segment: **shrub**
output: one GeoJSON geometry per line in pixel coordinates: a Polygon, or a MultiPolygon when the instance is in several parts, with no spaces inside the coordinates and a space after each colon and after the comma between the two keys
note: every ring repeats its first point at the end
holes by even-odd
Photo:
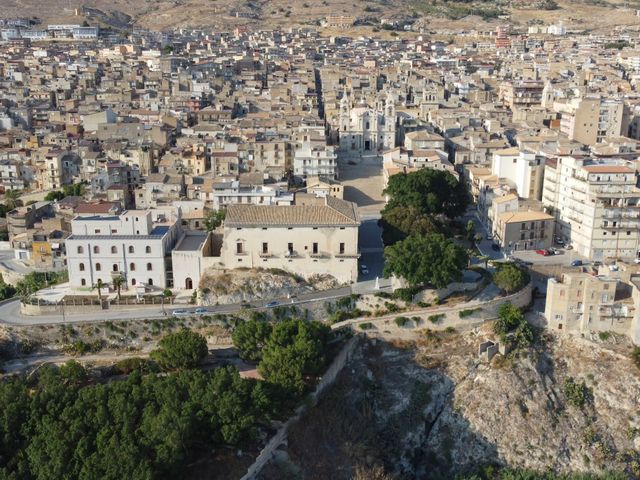
{"type": "Polygon", "coordinates": [[[417,303],[418,307],[423,308],[427,308],[431,307],[431,303],[427,302],[425,302],[421,301],[417,303]]]}
{"type": "Polygon", "coordinates": [[[476,312],[481,310],[480,306],[479,308],[467,309],[459,311],[459,316],[460,318],[464,318],[468,317],[472,315],[476,312]]]}
{"type": "Polygon", "coordinates": [[[435,314],[429,316],[428,319],[431,323],[436,324],[438,323],[446,317],[446,314],[435,314]]]}
{"type": "Polygon", "coordinates": [[[396,304],[392,302],[385,302],[384,304],[389,313],[394,313],[400,311],[400,309],[397,304],[396,304]]]}
{"type": "Polygon", "coordinates": [[[599,332],[598,335],[600,340],[603,341],[607,341],[611,337],[611,333],[607,331],[603,332],[599,332]]]}
{"type": "Polygon", "coordinates": [[[453,326],[449,326],[444,329],[445,333],[449,333],[449,334],[457,332],[456,331],[456,330],[453,326]]]}
{"type": "Polygon", "coordinates": [[[499,265],[498,270],[493,277],[493,283],[501,289],[510,294],[520,290],[526,285],[529,279],[527,274],[521,269],[512,263],[503,263],[499,265]]]}
{"type": "Polygon", "coordinates": [[[362,330],[369,330],[374,328],[374,325],[370,322],[364,322],[359,324],[359,328],[362,330]]]}
{"type": "Polygon", "coordinates": [[[148,361],[142,358],[138,357],[133,357],[129,358],[126,358],[119,361],[114,365],[116,371],[121,374],[129,374],[136,370],[144,370],[147,365],[148,365],[148,361]]]}
{"type": "Polygon", "coordinates": [[[588,387],[584,381],[578,382],[573,379],[573,377],[568,377],[564,383],[564,393],[569,403],[577,408],[582,408],[587,403],[591,402],[592,398],[592,390],[588,387]]]}
{"type": "Polygon", "coordinates": [[[639,368],[640,368],[640,347],[636,346],[633,350],[631,354],[631,357],[635,365],[639,368]]]}
{"type": "Polygon", "coordinates": [[[401,300],[405,302],[412,302],[414,295],[420,291],[420,287],[411,287],[407,288],[400,288],[394,291],[394,298],[401,300]]]}
{"type": "Polygon", "coordinates": [[[402,316],[398,317],[396,317],[394,321],[398,327],[403,327],[407,325],[410,321],[410,319],[406,317],[402,316]]]}

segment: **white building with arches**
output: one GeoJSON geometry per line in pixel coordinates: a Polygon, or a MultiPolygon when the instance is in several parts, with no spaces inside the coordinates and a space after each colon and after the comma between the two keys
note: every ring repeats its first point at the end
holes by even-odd
{"type": "Polygon", "coordinates": [[[172,286],[171,251],[182,235],[180,209],[167,210],[129,210],[117,215],[78,216],[71,221],[72,235],[66,240],[67,252],[67,263],[70,287],[91,289],[100,280],[105,284],[112,284],[114,277],[122,277],[124,281],[123,289],[140,286],[163,289],[172,286]]]}

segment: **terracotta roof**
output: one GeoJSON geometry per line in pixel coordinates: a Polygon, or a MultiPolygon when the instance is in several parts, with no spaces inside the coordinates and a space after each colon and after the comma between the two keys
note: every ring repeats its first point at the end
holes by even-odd
{"type": "Polygon", "coordinates": [[[583,169],[590,173],[635,173],[632,169],[626,166],[616,165],[593,165],[589,166],[584,166],[583,169]]]}
{"type": "Polygon", "coordinates": [[[280,206],[272,205],[242,205],[236,204],[228,206],[225,222],[225,226],[234,228],[241,227],[295,226],[356,226],[361,223],[354,203],[332,197],[328,197],[315,202],[303,205],[280,206]]]}
{"type": "Polygon", "coordinates": [[[516,212],[505,212],[499,215],[500,220],[506,223],[511,223],[533,221],[542,221],[553,220],[554,217],[544,212],[536,211],[520,211],[516,212]]]}

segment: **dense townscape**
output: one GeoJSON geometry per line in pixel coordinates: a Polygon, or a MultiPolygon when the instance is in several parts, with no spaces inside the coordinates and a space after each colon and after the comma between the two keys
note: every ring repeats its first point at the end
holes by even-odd
{"type": "Polygon", "coordinates": [[[198,28],[163,30],[103,28],[86,9],[76,10],[67,23],[47,24],[34,18],[3,18],[0,27],[0,337],[0,477],[13,479],[290,478],[388,479],[395,478],[640,478],[640,417],[638,413],[640,345],[640,46],[637,27],[621,27],[600,34],[568,22],[516,24],[503,17],[471,29],[436,33],[413,21],[385,20],[368,35],[355,35],[357,25],[369,25],[377,7],[368,7],[369,16],[328,15],[315,25],[268,29],[244,25],[225,30],[198,28]],[[475,383],[477,399],[504,394],[518,410],[480,414],[466,394],[468,375],[491,375],[475,383]],[[500,414],[530,422],[531,438],[524,447],[486,419],[500,414]],[[576,359],[579,350],[628,368],[614,380],[576,359]],[[335,402],[345,417],[320,421],[335,402]],[[320,444],[314,460],[300,446],[309,442],[320,444]]]}

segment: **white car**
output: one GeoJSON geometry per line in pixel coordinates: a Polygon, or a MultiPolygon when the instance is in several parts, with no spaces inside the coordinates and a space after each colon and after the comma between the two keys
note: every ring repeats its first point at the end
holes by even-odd
{"type": "Polygon", "coordinates": [[[179,310],[174,310],[172,313],[173,316],[186,316],[190,314],[190,312],[186,310],[182,309],[177,309],[179,310]]]}
{"type": "Polygon", "coordinates": [[[361,274],[364,275],[368,275],[369,273],[368,267],[364,264],[363,263],[360,267],[361,274]]]}
{"type": "Polygon", "coordinates": [[[634,263],[639,264],[640,264],[640,258],[635,258],[634,261],[634,263]]]}

